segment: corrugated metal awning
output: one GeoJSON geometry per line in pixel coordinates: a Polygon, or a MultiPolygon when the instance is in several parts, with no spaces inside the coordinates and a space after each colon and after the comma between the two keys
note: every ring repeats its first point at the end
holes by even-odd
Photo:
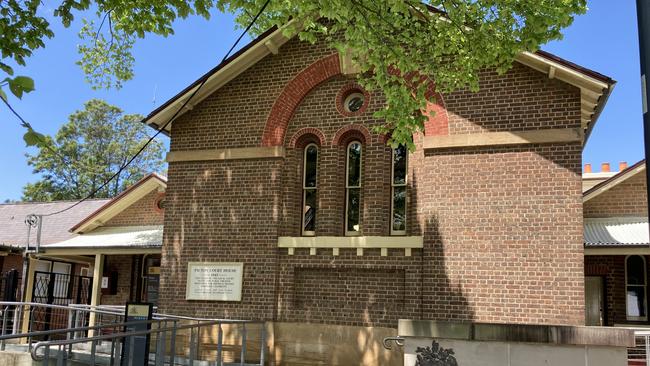
{"type": "Polygon", "coordinates": [[[68,248],[72,249],[89,248],[97,249],[98,248],[159,248],[162,246],[163,226],[159,225],[156,226],[136,226],[106,227],[98,228],[87,234],[82,234],[67,240],[60,242],[41,246],[44,250],[53,249],[61,249],[68,248]]]}
{"type": "Polygon", "coordinates": [[[615,218],[584,218],[584,243],[586,247],[606,247],[635,246],[646,246],[650,245],[650,237],[648,227],[648,217],[617,217],[615,218]]]}

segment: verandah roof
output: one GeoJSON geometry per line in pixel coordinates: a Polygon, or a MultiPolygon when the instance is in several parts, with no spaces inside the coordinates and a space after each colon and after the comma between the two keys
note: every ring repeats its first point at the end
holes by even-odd
{"type": "Polygon", "coordinates": [[[78,249],[86,249],[96,251],[103,251],[109,249],[117,249],[121,250],[130,249],[160,249],[162,245],[163,225],[156,225],[154,226],[132,226],[104,227],[98,228],[89,233],[79,235],[73,238],[60,242],[42,246],[41,248],[47,253],[53,250],[63,249],[67,250],[78,249]]]}
{"type": "Polygon", "coordinates": [[[623,247],[650,246],[650,237],[648,229],[648,217],[616,217],[614,218],[584,218],[584,241],[585,247],[623,247]]]}

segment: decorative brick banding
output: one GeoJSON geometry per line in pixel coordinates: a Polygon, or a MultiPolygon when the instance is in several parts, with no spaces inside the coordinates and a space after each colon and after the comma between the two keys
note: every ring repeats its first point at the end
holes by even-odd
{"type": "Polygon", "coordinates": [[[312,136],[318,141],[314,141],[320,146],[325,146],[327,142],[324,135],[320,130],[316,128],[309,127],[307,128],[303,128],[297,131],[292,137],[288,145],[289,148],[302,147],[297,142],[305,137],[312,136]]]}
{"type": "Polygon", "coordinates": [[[339,145],[343,143],[348,142],[349,139],[343,139],[344,136],[348,137],[352,134],[359,138],[363,140],[362,143],[371,143],[371,134],[365,126],[358,124],[351,124],[342,127],[337,131],[332,141],[333,146],[339,145]]]}
{"type": "Polygon", "coordinates": [[[427,103],[427,107],[424,112],[428,119],[424,124],[424,131],[426,136],[449,135],[449,124],[447,111],[445,107],[444,100],[440,93],[435,93],[435,103],[429,102],[427,103]],[[435,112],[433,116],[431,116],[431,112],[435,112]]]}
{"type": "Polygon", "coordinates": [[[262,139],[262,146],[277,146],[282,145],[286,132],[287,127],[293,115],[296,108],[302,100],[312,89],[328,79],[341,74],[338,52],[329,56],[323,58],[315,62],[303,70],[285,86],[283,90],[273,104],[266,123],[262,139]]]}

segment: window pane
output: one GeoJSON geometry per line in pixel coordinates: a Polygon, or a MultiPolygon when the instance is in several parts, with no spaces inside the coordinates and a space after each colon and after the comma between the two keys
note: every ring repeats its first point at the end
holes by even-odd
{"type": "Polygon", "coordinates": [[[627,284],[634,285],[645,285],[645,274],[644,261],[642,257],[635,255],[627,258],[627,284]]]}
{"type": "Polygon", "coordinates": [[[645,304],[645,286],[627,286],[627,316],[632,317],[646,317],[645,304]]]}
{"type": "Polygon", "coordinates": [[[406,161],[407,159],[406,148],[404,145],[400,145],[394,150],[393,157],[393,184],[397,185],[406,183],[406,168],[407,166],[406,161]]]}
{"type": "Polygon", "coordinates": [[[303,227],[303,231],[315,231],[315,226],[317,205],[316,190],[314,189],[306,189],[305,192],[304,205],[303,212],[304,216],[303,227]]]}
{"type": "Polygon", "coordinates": [[[316,187],[317,171],[317,160],[318,150],[315,145],[311,145],[307,147],[305,154],[305,170],[304,187],[316,187]]]}
{"type": "Polygon", "coordinates": [[[353,189],[348,189],[347,215],[346,231],[359,231],[359,220],[360,198],[360,189],[357,188],[353,189]]]}
{"type": "Polygon", "coordinates": [[[405,231],[406,215],[406,187],[402,186],[403,187],[394,187],[393,192],[393,216],[392,225],[393,231],[405,231]]]}
{"type": "Polygon", "coordinates": [[[348,150],[348,161],[347,165],[348,173],[348,180],[347,185],[350,187],[356,187],[360,186],[361,159],[361,143],[356,142],[349,145],[348,150]]]}

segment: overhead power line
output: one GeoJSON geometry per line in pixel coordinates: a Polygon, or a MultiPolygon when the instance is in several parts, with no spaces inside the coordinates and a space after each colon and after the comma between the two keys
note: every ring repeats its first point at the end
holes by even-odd
{"type": "MultiPolygon", "coordinates": [[[[201,82],[188,98],[184,102],[182,106],[158,129],[154,135],[150,137],[140,149],[108,179],[84,198],[65,208],[51,213],[39,215],[43,217],[51,216],[59,214],[69,210],[75,207],[88,199],[93,198],[95,194],[105,187],[114,179],[136,159],[161,132],[171,123],[193,98],[203,86],[207,82],[208,78],[204,78],[201,82]]],[[[244,36],[254,24],[263,12],[271,0],[267,0],[255,16],[244,30],[239,36],[224,56],[219,65],[223,64],[244,36]]],[[[14,112],[23,122],[24,120],[15,111],[14,112]]]]}

